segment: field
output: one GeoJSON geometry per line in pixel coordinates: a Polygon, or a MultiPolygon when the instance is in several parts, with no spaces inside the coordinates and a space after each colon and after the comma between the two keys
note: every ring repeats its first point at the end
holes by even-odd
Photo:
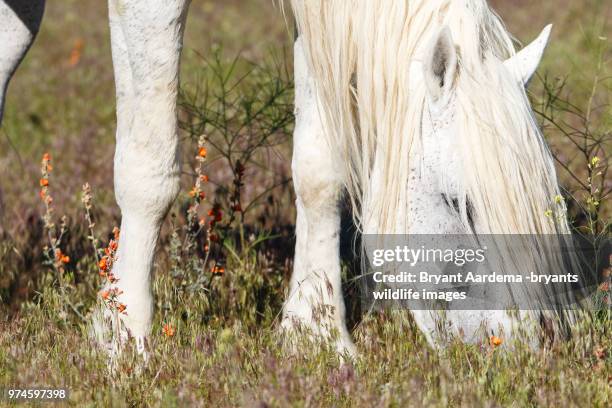
{"type": "MultiPolygon", "coordinates": [[[[131,351],[124,353],[113,370],[90,337],[89,315],[99,301],[98,257],[121,219],[113,194],[113,165],[115,121],[114,88],[105,2],[49,1],[40,35],[10,85],[4,120],[0,129],[0,273],[0,389],[31,386],[69,389],[69,406],[608,406],[612,403],[612,340],[609,308],[595,316],[591,324],[577,328],[573,340],[535,352],[520,344],[469,346],[458,343],[440,353],[432,350],[406,314],[392,312],[360,316],[353,285],[345,286],[358,358],[340,360],[332,351],[307,344],[292,353],[283,348],[276,327],[292,267],[294,209],[290,165],[293,118],[291,72],[292,28],[270,0],[193,1],[187,26],[181,74],[180,111],[183,165],[182,190],[163,227],[155,270],[155,318],[150,362],[144,367],[131,351]],[[200,203],[191,193],[196,178],[199,135],[210,154],[200,171],[211,179],[204,187],[207,198],[200,203]],[[53,167],[48,193],[54,198],[50,212],[39,198],[42,154],[49,153],[53,167]],[[213,207],[224,212],[213,243],[193,231],[213,207]],[[49,254],[49,222],[64,233],[59,245],[68,258],[58,264],[49,254]],[[91,198],[83,200],[83,184],[91,186],[91,198]],[[212,245],[208,264],[203,261],[206,244],[212,245]]],[[[569,214],[577,231],[610,238],[612,178],[608,172],[612,138],[610,26],[612,7],[604,0],[558,1],[496,0],[491,2],[518,39],[527,44],[547,23],[555,23],[551,43],[530,89],[534,109],[557,160],[559,177],[569,204],[569,214]]],[[[350,276],[352,263],[347,258],[345,273],[350,276]]]]}

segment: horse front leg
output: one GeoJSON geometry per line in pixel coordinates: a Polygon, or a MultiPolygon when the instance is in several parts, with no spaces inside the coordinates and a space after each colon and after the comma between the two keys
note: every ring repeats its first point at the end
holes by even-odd
{"type": "Polygon", "coordinates": [[[2,121],[4,104],[6,91],[10,80],[17,68],[29,49],[35,38],[40,26],[44,12],[45,0],[0,0],[0,125],[2,121]]]}
{"type": "Polygon", "coordinates": [[[151,330],[153,307],[151,284],[154,255],[161,225],[179,190],[179,176],[177,112],[177,95],[179,84],[179,63],[189,0],[109,0],[112,52],[115,73],[117,100],[117,129],[114,168],[114,182],[116,198],[122,214],[118,254],[111,273],[119,280],[111,285],[121,291],[118,301],[126,306],[124,312],[119,315],[123,328],[136,339],[139,352],[145,352],[145,341],[151,330]]]}
{"type": "Polygon", "coordinates": [[[343,185],[339,163],[330,150],[324,136],[324,126],[320,117],[321,107],[316,96],[313,80],[308,71],[300,40],[295,43],[296,123],[292,167],[294,184],[297,197],[296,246],[294,265],[289,294],[284,307],[282,327],[294,333],[305,327],[309,334],[325,341],[331,340],[339,352],[354,353],[354,347],[345,324],[345,309],[342,291],[339,250],[340,224],[340,201],[343,185]]]}

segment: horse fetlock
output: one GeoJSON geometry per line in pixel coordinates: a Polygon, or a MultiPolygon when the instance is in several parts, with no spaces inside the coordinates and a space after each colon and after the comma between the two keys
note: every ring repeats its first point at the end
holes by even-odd
{"type": "Polygon", "coordinates": [[[90,337],[110,359],[111,367],[123,353],[129,345],[133,344],[138,355],[142,357],[145,362],[148,361],[148,338],[149,334],[145,335],[142,334],[136,335],[133,334],[139,330],[133,326],[130,330],[130,323],[125,319],[128,315],[123,315],[116,310],[105,305],[99,305],[92,315],[90,323],[90,337]]]}
{"type": "Polygon", "coordinates": [[[341,355],[347,354],[352,357],[356,355],[356,349],[348,331],[345,326],[343,320],[329,315],[322,315],[316,316],[317,313],[306,313],[306,315],[300,315],[298,309],[298,313],[290,312],[285,312],[279,328],[282,332],[287,346],[294,349],[299,349],[299,342],[304,341],[329,345],[341,355]]]}
{"type": "Polygon", "coordinates": [[[119,296],[119,301],[125,306],[125,310],[119,314],[122,323],[128,331],[131,336],[136,338],[140,337],[145,338],[150,334],[153,314],[153,305],[152,298],[150,293],[138,294],[128,289],[123,291],[123,295],[119,296]]]}
{"type": "Polygon", "coordinates": [[[290,329],[304,328],[316,335],[325,337],[334,336],[335,331],[341,336],[349,338],[348,333],[344,325],[344,306],[342,296],[339,289],[335,287],[324,278],[307,279],[298,284],[287,300],[284,309],[282,326],[290,329]],[[313,281],[319,282],[316,285],[313,281]]]}

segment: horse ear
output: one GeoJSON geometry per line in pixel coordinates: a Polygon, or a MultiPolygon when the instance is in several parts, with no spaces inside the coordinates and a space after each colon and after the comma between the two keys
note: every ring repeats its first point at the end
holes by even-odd
{"type": "Polygon", "coordinates": [[[448,26],[444,26],[436,37],[429,49],[425,59],[424,72],[424,77],[428,92],[435,102],[449,95],[454,85],[455,78],[457,71],[457,55],[450,30],[448,26]]]}
{"type": "Polygon", "coordinates": [[[505,67],[524,85],[528,85],[527,84],[535,72],[540,62],[549,39],[552,25],[547,25],[536,39],[511,58],[507,59],[504,63],[505,67]]]}

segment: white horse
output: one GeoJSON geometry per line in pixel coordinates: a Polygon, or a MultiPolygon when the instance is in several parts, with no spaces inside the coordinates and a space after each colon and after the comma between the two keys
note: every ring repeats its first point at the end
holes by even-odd
{"type": "MultiPolygon", "coordinates": [[[[366,233],[448,234],[453,233],[566,233],[570,230],[565,220],[553,226],[544,214],[559,193],[552,159],[534,120],[523,88],[538,65],[550,32],[548,26],[536,41],[516,55],[510,36],[484,0],[291,0],[299,35],[295,45],[296,120],[292,169],[297,197],[296,250],[293,276],[281,326],[290,330],[305,326],[323,337],[336,332],[334,343],[339,351],[355,351],[346,326],[339,257],[340,201],[345,189],[354,206],[359,227],[366,233]]],[[[122,213],[121,234],[118,258],[113,270],[129,313],[120,319],[142,352],[152,321],[151,271],[161,223],[179,191],[177,100],[179,64],[189,0],[108,0],[117,100],[117,126],[115,162],[115,194],[122,213]]],[[[2,102],[8,81],[34,39],[41,20],[45,0],[0,0],[0,74],[2,102]]],[[[491,333],[512,328],[511,319],[499,312],[460,313],[450,319],[453,329],[472,335],[478,326],[487,325],[491,333]]],[[[435,320],[428,312],[414,312],[417,322],[432,343],[435,320]]]]}

